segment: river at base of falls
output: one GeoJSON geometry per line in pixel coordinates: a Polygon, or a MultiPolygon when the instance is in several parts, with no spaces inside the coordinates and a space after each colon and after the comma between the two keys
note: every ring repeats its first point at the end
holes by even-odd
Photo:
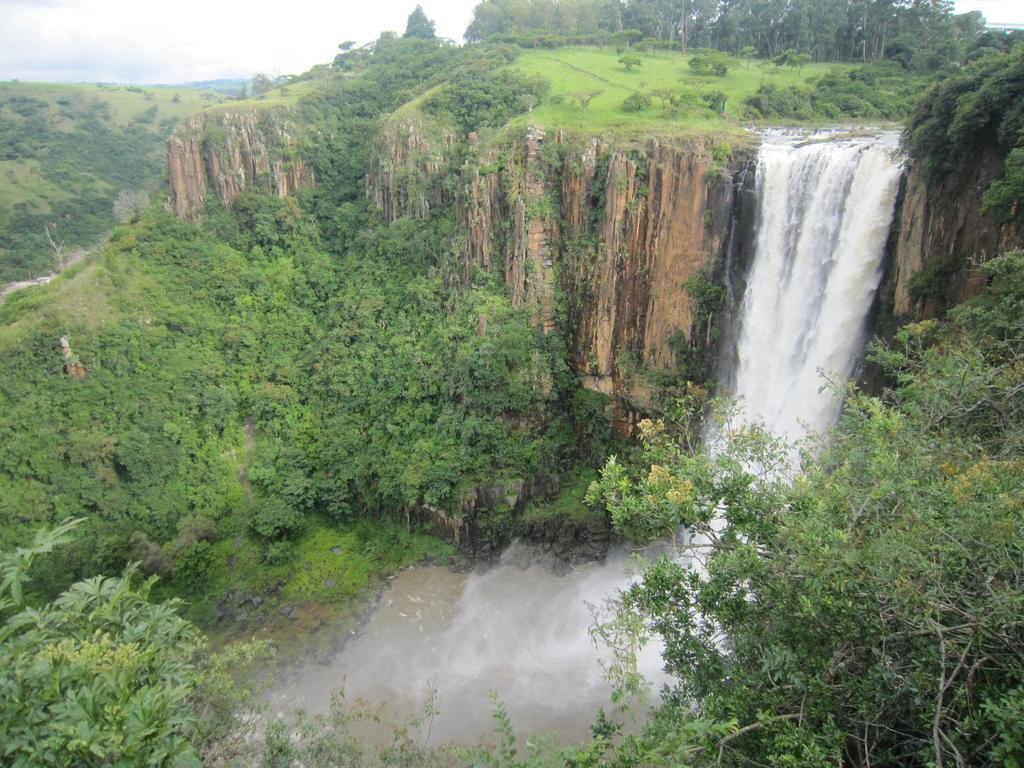
{"type": "MultiPolygon", "coordinates": [[[[327,714],[336,691],[343,689],[346,710],[378,710],[382,720],[395,725],[417,718],[433,695],[434,716],[429,719],[429,744],[472,744],[493,739],[490,692],[495,692],[506,706],[517,735],[557,732],[559,742],[569,743],[586,737],[600,707],[610,711],[611,688],[602,665],[602,655],[590,637],[591,605],[603,609],[605,600],[630,584],[631,562],[624,549],[612,549],[605,561],[566,568],[533,546],[516,542],[507,549],[496,564],[464,574],[439,566],[412,567],[396,575],[360,632],[335,653],[304,662],[285,673],[268,697],[271,714],[291,715],[302,709],[312,715],[327,714]]],[[[660,646],[650,645],[641,652],[640,668],[656,690],[667,678],[661,671],[660,646]]],[[[371,742],[390,743],[392,727],[364,720],[353,727],[353,733],[371,742]]]]}

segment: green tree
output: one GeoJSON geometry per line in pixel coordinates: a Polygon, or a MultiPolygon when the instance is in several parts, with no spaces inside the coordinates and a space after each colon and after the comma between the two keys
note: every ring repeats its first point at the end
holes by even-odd
{"type": "Polygon", "coordinates": [[[71,520],[51,530],[39,532],[32,545],[0,558],[0,716],[0,755],[7,766],[100,766],[123,765],[172,766],[199,765],[190,737],[197,723],[187,704],[194,672],[193,659],[201,641],[195,628],[177,615],[179,603],[152,604],[148,598],[154,579],[138,582],[135,568],[129,568],[119,577],[97,577],[79,582],[50,603],[33,606],[24,589],[35,559],[68,541],[79,520],[71,520]]]}
{"type": "Polygon", "coordinates": [[[717,113],[724,113],[727,105],[727,95],[721,91],[715,90],[702,95],[702,99],[709,109],[717,113]]]}
{"type": "Polygon", "coordinates": [[[435,23],[427,17],[421,5],[417,5],[413,11],[408,17],[406,29],[403,35],[404,38],[412,38],[428,40],[432,40],[436,39],[435,28],[435,23]]]}
{"type": "Polygon", "coordinates": [[[730,56],[719,51],[705,50],[695,50],[689,59],[689,66],[696,73],[700,75],[714,75],[718,77],[725,77],[734,61],[730,56]]]}
{"type": "Polygon", "coordinates": [[[794,49],[787,49],[772,59],[772,62],[778,67],[787,66],[800,71],[807,64],[812,60],[810,54],[799,52],[794,49]]]}
{"type": "Polygon", "coordinates": [[[618,62],[624,66],[627,71],[631,71],[634,67],[638,67],[642,66],[642,61],[638,57],[630,55],[624,55],[619,57],[618,62]]]}
{"type": "Polygon", "coordinates": [[[1019,221],[1024,220],[1024,146],[1012,149],[1005,162],[1003,177],[993,182],[985,191],[983,197],[983,211],[994,216],[999,222],[1019,221]]]}
{"type": "Polygon", "coordinates": [[[275,82],[271,77],[264,73],[255,73],[252,78],[252,92],[254,96],[260,96],[265,94],[275,87],[275,82]]]}
{"type": "Polygon", "coordinates": [[[675,89],[665,88],[653,90],[653,95],[661,101],[663,111],[666,111],[673,100],[677,95],[675,89]]]}
{"type": "Polygon", "coordinates": [[[632,94],[625,99],[622,104],[623,111],[630,112],[639,112],[650,106],[652,100],[650,96],[643,93],[638,92],[632,94]]]}
{"type": "Polygon", "coordinates": [[[586,111],[592,101],[604,92],[592,90],[590,91],[584,91],[575,93],[571,95],[572,99],[577,102],[582,110],[586,111]]]}

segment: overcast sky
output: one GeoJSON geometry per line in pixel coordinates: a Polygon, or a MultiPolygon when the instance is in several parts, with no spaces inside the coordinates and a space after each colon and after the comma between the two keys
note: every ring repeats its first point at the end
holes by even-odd
{"type": "MultiPolygon", "coordinates": [[[[165,83],[250,76],[259,71],[275,74],[297,73],[332,59],[339,41],[370,42],[384,29],[403,31],[406,19],[417,0],[330,0],[0,0],[0,80],[77,82],[86,81],[165,83]]],[[[438,34],[460,41],[477,0],[424,0],[423,5],[429,17],[437,21],[438,34]]],[[[981,10],[991,22],[1024,22],[1024,0],[957,0],[958,10],[981,10]]]]}

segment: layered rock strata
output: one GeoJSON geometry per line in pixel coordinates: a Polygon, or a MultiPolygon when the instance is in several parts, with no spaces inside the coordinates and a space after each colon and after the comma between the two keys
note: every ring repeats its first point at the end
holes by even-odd
{"type": "Polygon", "coordinates": [[[229,208],[240,192],[252,188],[282,197],[293,193],[300,187],[314,182],[313,173],[302,160],[284,112],[255,110],[201,113],[183,123],[167,142],[167,160],[171,208],[180,219],[193,219],[199,216],[211,191],[229,208]]]}
{"type": "MultiPolygon", "coordinates": [[[[753,156],[749,147],[726,153],[713,140],[671,141],[652,140],[636,147],[592,139],[580,143],[560,133],[549,135],[539,126],[533,126],[504,145],[482,148],[470,141],[470,157],[459,170],[459,184],[453,202],[462,242],[462,269],[465,280],[478,268],[502,276],[513,305],[528,307],[536,325],[549,334],[561,319],[572,342],[572,360],[587,387],[614,397],[616,427],[627,432],[634,414],[651,406],[655,388],[641,371],[672,372],[684,347],[711,354],[713,317],[701,317],[686,285],[689,281],[722,278],[740,175],[753,183],[753,173],[745,174],[753,156]]],[[[367,178],[367,195],[388,221],[404,216],[427,218],[432,203],[422,195],[431,188],[430,175],[443,168],[446,148],[424,144],[425,132],[399,125],[381,134],[371,172],[367,178]]]]}

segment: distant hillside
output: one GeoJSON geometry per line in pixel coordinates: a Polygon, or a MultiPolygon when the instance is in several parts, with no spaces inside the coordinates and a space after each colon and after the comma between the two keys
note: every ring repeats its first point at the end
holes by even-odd
{"type": "Polygon", "coordinates": [[[249,87],[251,83],[250,78],[221,78],[199,81],[193,81],[185,83],[167,84],[161,84],[153,87],[163,88],[203,90],[209,90],[222,93],[233,96],[237,94],[242,87],[249,87]]]}
{"type": "Polygon", "coordinates": [[[93,243],[113,226],[112,203],[120,190],[155,187],[163,172],[163,142],[177,123],[189,115],[226,97],[209,90],[124,86],[0,83],[0,284],[49,272],[56,262],[45,232],[48,225],[54,239],[68,250],[93,243]]]}

